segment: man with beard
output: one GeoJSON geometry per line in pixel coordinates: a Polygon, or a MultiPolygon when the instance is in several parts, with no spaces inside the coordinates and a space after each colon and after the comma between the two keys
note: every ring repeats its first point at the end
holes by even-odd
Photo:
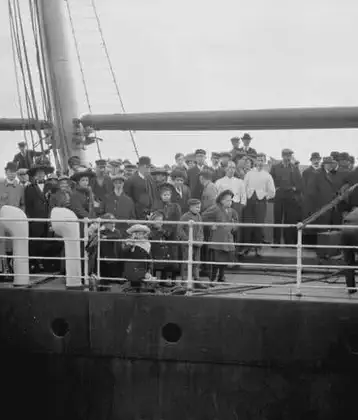
{"type": "Polygon", "coordinates": [[[317,172],[320,168],[321,158],[320,154],[317,152],[313,152],[311,155],[310,159],[311,163],[311,166],[304,170],[302,174],[303,186],[304,191],[306,191],[309,184],[317,172]]]}

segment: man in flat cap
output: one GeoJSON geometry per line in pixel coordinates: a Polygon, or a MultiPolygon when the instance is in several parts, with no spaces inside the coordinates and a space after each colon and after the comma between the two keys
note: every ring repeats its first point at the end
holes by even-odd
{"type": "Polygon", "coordinates": [[[210,168],[206,164],[205,160],[206,158],[206,154],[205,150],[201,149],[197,149],[195,152],[195,157],[196,165],[189,169],[187,173],[187,182],[191,192],[191,197],[194,198],[200,199],[203,189],[203,187],[200,182],[199,177],[200,172],[210,168]]]}
{"type": "Polygon", "coordinates": [[[91,178],[90,183],[94,199],[94,211],[96,216],[98,217],[102,214],[104,214],[104,200],[106,196],[112,192],[113,188],[113,184],[111,178],[107,175],[106,171],[107,167],[107,161],[104,159],[99,159],[95,161],[96,165],[96,176],[91,178]]]}
{"type": "MultiPolygon", "coordinates": [[[[289,149],[282,149],[282,160],[280,163],[273,165],[270,172],[276,188],[276,195],[274,201],[274,220],[275,224],[295,224],[301,220],[302,216],[302,201],[301,197],[303,188],[302,178],[298,167],[291,163],[293,151],[289,149]]],[[[294,228],[283,228],[278,227],[274,229],[274,244],[281,244],[282,229],[283,231],[284,244],[296,244],[297,240],[297,230],[294,228]]]]}
{"type": "Polygon", "coordinates": [[[30,169],[34,162],[34,158],[49,154],[51,149],[51,145],[47,150],[44,150],[44,152],[38,152],[33,150],[29,150],[28,151],[26,142],[22,141],[18,143],[18,146],[20,151],[14,156],[13,161],[17,165],[17,169],[23,168],[28,169],[30,169]]]}
{"type": "Polygon", "coordinates": [[[211,164],[210,168],[214,171],[218,169],[219,169],[220,165],[220,153],[214,152],[212,152],[211,157],[211,164]]]}

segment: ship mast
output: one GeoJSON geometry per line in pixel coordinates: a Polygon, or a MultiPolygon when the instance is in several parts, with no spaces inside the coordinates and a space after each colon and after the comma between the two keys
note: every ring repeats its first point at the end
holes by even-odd
{"type": "Polygon", "coordinates": [[[53,144],[59,151],[61,158],[63,169],[67,169],[67,161],[68,157],[76,155],[85,163],[85,153],[83,144],[83,138],[80,134],[79,124],[75,123],[78,113],[77,103],[75,94],[74,81],[71,66],[69,42],[69,34],[66,27],[66,19],[65,0],[37,0],[37,8],[39,16],[39,23],[42,36],[42,50],[46,67],[46,76],[49,88],[51,105],[54,125],[53,134],[53,144]]]}

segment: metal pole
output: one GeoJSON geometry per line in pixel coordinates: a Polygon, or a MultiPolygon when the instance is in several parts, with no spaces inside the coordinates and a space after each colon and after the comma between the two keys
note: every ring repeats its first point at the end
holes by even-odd
{"type": "Polygon", "coordinates": [[[86,161],[83,146],[76,141],[74,119],[78,117],[78,112],[74,86],[74,81],[70,61],[70,50],[69,45],[65,4],[65,0],[37,0],[39,14],[40,28],[43,39],[43,52],[46,65],[50,90],[51,105],[53,109],[55,127],[53,135],[56,148],[61,151],[63,164],[67,165],[63,155],[78,155],[82,161],[86,161]]]}
{"type": "Polygon", "coordinates": [[[296,296],[302,296],[301,290],[302,276],[302,244],[303,230],[301,225],[298,225],[297,240],[297,268],[296,289],[296,296]]]}
{"type": "Polygon", "coordinates": [[[325,108],[298,108],[276,109],[246,110],[178,112],[157,113],[85,115],[81,117],[81,121],[84,126],[90,126],[97,130],[173,131],[248,130],[268,130],[341,129],[358,128],[358,107],[329,107],[325,108]]]}
{"type": "Polygon", "coordinates": [[[193,220],[189,220],[188,244],[188,267],[187,284],[187,288],[189,292],[190,293],[193,287],[193,277],[192,273],[193,263],[193,239],[194,241],[193,232],[193,227],[194,223],[193,220]]]}
{"type": "Polygon", "coordinates": [[[88,254],[86,249],[88,244],[89,235],[88,234],[88,230],[89,220],[90,219],[86,218],[84,220],[84,284],[85,286],[89,286],[88,267],[88,254]]]}

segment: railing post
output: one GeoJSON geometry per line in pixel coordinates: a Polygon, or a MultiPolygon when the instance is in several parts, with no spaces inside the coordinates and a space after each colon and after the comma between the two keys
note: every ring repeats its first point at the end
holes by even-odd
{"type": "Polygon", "coordinates": [[[301,222],[297,226],[297,262],[296,283],[296,296],[300,296],[302,295],[301,291],[302,275],[302,246],[303,230],[303,226],[301,222]]]}
{"type": "Polygon", "coordinates": [[[100,245],[100,241],[101,237],[100,233],[101,225],[101,220],[99,217],[96,222],[97,222],[98,226],[97,233],[97,241],[98,239],[97,246],[97,276],[99,281],[101,276],[100,271],[101,255],[100,250],[101,250],[100,245]]]}
{"type": "Polygon", "coordinates": [[[192,290],[193,286],[193,242],[194,238],[193,231],[194,221],[190,219],[189,223],[188,240],[188,257],[187,284],[187,288],[190,292],[192,290]]]}
{"type": "Polygon", "coordinates": [[[87,250],[88,240],[88,230],[89,220],[90,219],[86,218],[84,220],[84,284],[85,286],[89,286],[88,267],[88,254],[86,248],[87,250]]]}

